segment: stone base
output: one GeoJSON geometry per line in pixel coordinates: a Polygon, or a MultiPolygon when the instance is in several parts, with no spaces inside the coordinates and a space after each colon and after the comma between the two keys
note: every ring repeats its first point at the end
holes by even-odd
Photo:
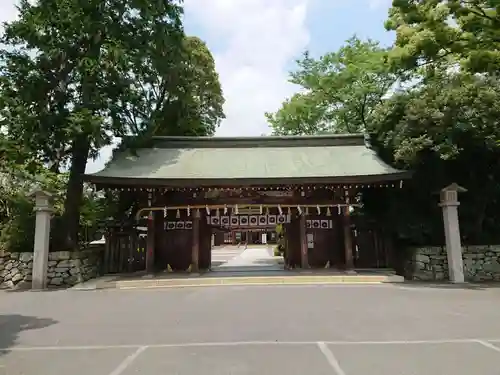
{"type": "MultiPolygon", "coordinates": [[[[78,252],[53,252],[49,253],[47,276],[47,283],[48,287],[65,287],[72,286],[98,276],[100,265],[100,256],[99,251],[93,250],[86,250],[78,252]]],[[[33,253],[0,253],[0,287],[23,289],[30,289],[31,287],[33,260],[33,253]]]]}
{"type": "MultiPolygon", "coordinates": [[[[466,281],[474,282],[489,281],[500,281],[500,245],[493,245],[489,246],[463,246],[464,277],[466,281]]],[[[449,280],[446,249],[443,247],[423,247],[412,249],[412,258],[408,261],[406,269],[406,277],[411,280],[430,281],[444,281],[449,280]]]]}

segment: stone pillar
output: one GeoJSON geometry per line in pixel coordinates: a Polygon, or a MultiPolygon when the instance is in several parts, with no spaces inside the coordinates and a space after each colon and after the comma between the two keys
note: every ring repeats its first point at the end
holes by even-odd
{"type": "Polygon", "coordinates": [[[305,214],[301,214],[300,219],[300,239],[301,261],[301,268],[304,269],[309,269],[308,252],[307,236],[306,225],[306,216],[305,214]]]}
{"type": "Polygon", "coordinates": [[[452,283],[464,283],[464,276],[462,252],[458,214],[458,207],[460,204],[458,201],[458,192],[466,192],[467,190],[454,183],[441,190],[439,206],[442,208],[443,214],[444,228],[446,244],[449,278],[452,283]]]}
{"type": "Polygon", "coordinates": [[[47,276],[48,260],[50,233],[51,216],[53,212],[50,202],[51,194],[39,189],[34,191],[31,195],[35,197],[35,206],[34,210],[36,214],[35,234],[34,245],[33,267],[32,274],[32,289],[37,290],[42,290],[47,288],[47,276]]]}
{"type": "Polygon", "coordinates": [[[192,241],[191,272],[195,273],[199,273],[199,263],[200,241],[200,214],[196,213],[193,218],[192,235],[192,241]]]}

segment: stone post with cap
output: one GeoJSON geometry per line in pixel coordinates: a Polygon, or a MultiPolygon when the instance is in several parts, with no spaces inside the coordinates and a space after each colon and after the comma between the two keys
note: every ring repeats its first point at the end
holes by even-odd
{"type": "Polygon", "coordinates": [[[464,274],[462,252],[458,213],[458,207],[460,204],[458,200],[458,193],[466,192],[467,190],[455,183],[454,183],[442,189],[440,193],[440,201],[439,205],[442,209],[443,215],[445,238],[447,255],[449,278],[452,283],[464,283],[464,274]]]}
{"type": "Polygon", "coordinates": [[[37,188],[29,195],[35,198],[35,206],[34,210],[36,214],[33,263],[32,278],[32,289],[37,290],[42,290],[47,288],[47,275],[51,218],[53,210],[50,200],[51,198],[51,194],[39,188],[37,188]]]}

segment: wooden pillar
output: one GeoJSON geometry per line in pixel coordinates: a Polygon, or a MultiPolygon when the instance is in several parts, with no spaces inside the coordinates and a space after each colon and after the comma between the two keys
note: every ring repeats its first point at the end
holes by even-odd
{"type": "Polygon", "coordinates": [[[111,272],[110,266],[110,262],[111,256],[110,258],[112,242],[114,239],[112,229],[106,226],[105,239],[104,261],[103,268],[103,273],[105,274],[111,272]]]}
{"type": "Polygon", "coordinates": [[[343,224],[344,240],[345,262],[345,267],[349,270],[354,268],[354,264],[352,247],[353,247],[351,227],[350,213],[348,205],[343,208],[343,224]]]}
{"type": "Polygon", "coordinates": [[[309,268],[308,255],[307,235],[306,230],[306,215],[302,214],[300,217],[300,239],[301,261],[301,268],[305,269],[309,268]]]}
{"type": "Polygon", "coordinates": [[[147,231],[147,241],[146,264],[146,272],[154,272],[155,258],[155,215],[151,211],[148,216],[147,231]]]}
{"type": "Polygon", "coordinates": [[[193,219],[192,236],[192,251],[191,272],[199,272],[199,262],[200,240],[200,219],[199,215],[195,215],[193,219]]]}

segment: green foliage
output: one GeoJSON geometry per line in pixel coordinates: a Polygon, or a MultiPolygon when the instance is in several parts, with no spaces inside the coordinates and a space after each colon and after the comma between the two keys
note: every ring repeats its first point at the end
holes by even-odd
{"type": "Polygon", "coordinates": [[[131,84],[128,90],[129,102],[116,102],[112,108],[112,115],[115,121],[126,126],[115,136],[132,135],[140,142],[148,139],[153,135],[167,135],[200,136],[213,135],[224,117],[223,110],[224,98],[213,58],[205,43],[196,37],[184,37],[181,41],[175,56],[170,56],[171,61],[166,61],[164,46],[152,44],[138,57],[130,71],[124,73],[131,84]]]}
{"type": "Polygon", "coordinates": [[[298,61],[298,70],[292,73],[290,82],[300,86],[302,90],[284,102],[282,108],[273,114],[266,114],[275,134],[280,135],[293,134],[291,135],[329,133],[356,133],[364,130],[370,122],[373,108],[380,103],[383,97],[396,82],[398,77],[390,71],[384,60],[387,50],[372,41],[362,41],[354,36],[336,52],[330,53],[317,59],[312,58],[306,53],[302,59],[298,61]]]}
{"type": "MultiPolygon", "coordinates": [[[[33,210],[34,206],[30,193],[37,187],[55,194],[55,201],[58,201],[57,193],[62,186],[63,181],[56,175],[47,171],[40,167],[33,173],[34,165],[31,163],[31,172],[22,164],[9,163],[9,159],[4,159],[5,161],[0,167],[0,249],[7,249],[11,251],[25,251],[32,248],[34,237],[34,228],[35,216],[33,210]]],[[[56,215],[60,213],[61,205],[55,204],[56,215]]]]}
{"type": "MultiPolygon", "coordinates": [[[[64,207],[64,198],[65,187],[67,183],[68,175],[51,172],[41,165],[30,164],[29,168],[22,164],[9,163],[9,159],[3,159],[4,163],[0,167],[0,249],[6,249],[12,252],[30,251],[33,247],[35,223],[34,200],[30,195],[36,188],[40,188],[52,195],[51,199],[54,210],[54,216],[52,222],[52,232],[56,233],[61,227],[62,215],[64,207]]],[[[82,208],[82,214],[80,218],[82,241],[91,237],[96,230],[96,224],[107,217],[113,206],[108,200],[89,189],[84,192],[82,208]]]]}
{"type": "Polygon", "coordinates": [[[423,233],[437,243],[442,236],[439,211],[437,207],[438,191],[454,181],[469,190],[461,198],[462,202],[461,213],[462,233],[465,239],[473,242],[488,241],[500,231],[497,222],[498,203],[496,198],[500,193],[500,151],[497,140],[500,136],[500,81],[494,77],[442,72],[422,85],[394,96],[377,109],[377,114],[370,129],[374,135],[374,140],[399,167],[413,169],[415,174],[407,189],[398,197],[391,197],[394,212],[392,225],[398,227],[399,233],[407,232],[406,237],[412,237],[410,226],[420,237],[423,233]]]}
{"type": "Polygon", "coordinates": [[[452,73],[443,71],[424,83],[411,90],[395,95],[378,107],[370,129],[376,131],[382,138],[385,146],[393,150],[395,160],[408,167],[417,167],[420,161],[419,156],[425,151],[430,151],[442,160],[455,160],[463,153],[475,148],[496,152],[500,135],[499,121],[500,111],[500,82],[496,77],[470,75],[465,73],[452,73]]]}
{"type": "Polygon", "coordinates": [[[397,32],[396,46],[390,55],[393,66],[410,68],[420,65],[434,62],[450,57],[461,62],[463,66],[474,72],[485,72],[496,73],[500,72],[500,6],[497,0],[422,0],[417,2],[413,0],[394,0],[389,19],[386,23],[386,28],[397,32]]]}

